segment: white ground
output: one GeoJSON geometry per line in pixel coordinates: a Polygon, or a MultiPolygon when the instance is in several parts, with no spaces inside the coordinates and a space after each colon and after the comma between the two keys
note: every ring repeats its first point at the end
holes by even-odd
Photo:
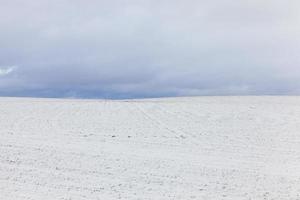
{"type": "Polygon", "coordinates": [[[201,97],[197,98],[183,98],[125,101],[65,100],[0,98],[0,200],[26,199],[45,200],[94,200],[127,199],[125,200],[149,199],[153,200],[198,199],[208,200],[231,199],[241,200],[246,199],[274,199],[283,200],[300,199],[300,97],[201,97]]]}

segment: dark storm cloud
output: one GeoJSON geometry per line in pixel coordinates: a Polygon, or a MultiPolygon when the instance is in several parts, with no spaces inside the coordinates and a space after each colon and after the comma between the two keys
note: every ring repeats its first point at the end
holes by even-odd
{"type": "Polygon", "coordinates": [[[298,10],[300,3],[292,0],[284,1],[269,0],[235,1],[231,0],[215,1],[169,1],[148,0],[142,1],[120,1],[47,0],[35,1],[12,0],[1,2],[0,13],[0,95],[6,96],[81,97],[94,97],[123,98],[192,95],[269,94],[300,94],[300,60],[298,53],[300,49],[299,28],[300,17],[298,10]]]}

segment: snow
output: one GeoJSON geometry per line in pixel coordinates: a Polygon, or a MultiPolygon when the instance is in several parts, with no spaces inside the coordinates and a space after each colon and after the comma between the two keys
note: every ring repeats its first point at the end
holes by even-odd
{"type": "Polygon", "coordinates": [[[15,200],[27,199],[42,200],[94,200],[127,199],[125,200],[152,199],[158,200],[197,199],[209,200],[214,199],[246,200],[253,199],[300,199],[300,97],[263,96],[259,97],[240,97],[196,97],[114,101],[110,100],[73,100],[14,98],[0,98],[0,199],[15,200]]]}

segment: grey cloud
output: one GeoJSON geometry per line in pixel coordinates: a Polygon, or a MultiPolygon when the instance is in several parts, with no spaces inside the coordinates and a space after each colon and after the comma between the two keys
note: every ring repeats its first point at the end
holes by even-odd
{"type": "Polygon", "coordinates": [[[300,49],[299,29],[300,16],[297,9],[300,5],[298,1],[290,0],[286,1],[270,0],[235,1],[231,0],[217,1],[188,0],[184,1],[132,0],[128,1],[114,0],[116,1],[51,0],[32,1],[13,0],[4,2],[0,8],[0,66],[19,65],[18,69],[8,76],[0,76],[0,95],[58,97],[91,97],[124,98],[190,95],[271,94],[299,94],[300,60],[298,53],[300,49]]]}

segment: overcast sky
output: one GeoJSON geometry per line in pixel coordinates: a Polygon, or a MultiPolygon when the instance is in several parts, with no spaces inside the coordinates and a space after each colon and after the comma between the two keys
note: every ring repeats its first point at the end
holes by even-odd
{"type": "Polygon", "coordinates": [[[175,0],[46,0],[2,0],[0,8],[0,96],[26,96],[82,98],[130,98],[191,95],[239,95],[300,94],[300,0],[294,0],[175,0]]]}

